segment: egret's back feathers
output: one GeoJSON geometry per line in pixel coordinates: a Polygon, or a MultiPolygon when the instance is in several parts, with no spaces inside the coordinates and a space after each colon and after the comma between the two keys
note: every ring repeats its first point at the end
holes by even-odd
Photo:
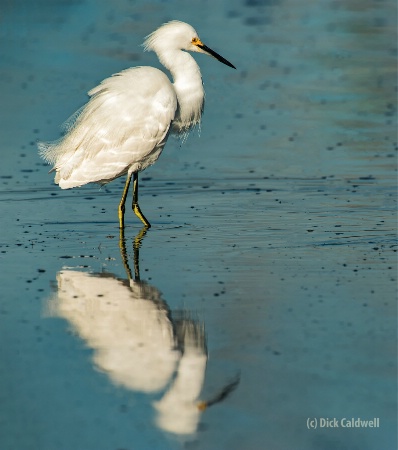
{"type": "Polygon", "coordinates": [[[41,155],[48,161],[54,164],[57,172],[55,181],[62,188],[69,188],[82,185],[89,182],[105,183],[125,173],[132,167],[137,171],[142,170],[155,162],[163,147],[177,108],[177,97],[167,76],[159,70],[151,67],[138,67],[123,71],[105,80],[89,92],[90,100],[80,113],[74,115],[68,125],[69,130],[63,138],[52,143],[41,143],[39,147],[41,155]]]}

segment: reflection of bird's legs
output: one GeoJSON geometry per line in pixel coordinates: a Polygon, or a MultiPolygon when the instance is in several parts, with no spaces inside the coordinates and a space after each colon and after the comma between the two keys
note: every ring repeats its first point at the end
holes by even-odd
{"type": "Polygon", "coordinates": [[[131,180],[131,174],[127,174],[127,178],[126,181],[121,200],[119,204],[118,212],[119,220],[119,226],[121,230],[124,229],[124,221],[125,203],[129,188],[131,180]]]}
{"type": "Polygon", "coordinates": [[[124,228],[120,227],[119,232],[119,246],[122,259],[126,272],[129,281],[130,280],[132,279],[132,275],[131,270],[128,263],[128,258],[127,254],[126,247],[124,232],[124,228]]]}
{"type": "MultiPolygon", "coordinates": [[[[134,275],[135,273],[134,281],[140,281],[139,260],[139,249],[141,245],[143,239],[146,234],[148,227],[143,227],[134,239],[133,247],[134,253],[134,275]]],[[[122,260],[126,271],[127,277],[130,281],[132,278],[132,273],[128,261],[128,256],[126,248],[126,244],[124,232],[124,228],[119,228],[119,246],[122,260]]]]}
{"type": "Polygon", "coordinates": [[[144,226],[148,228],[152,226],[150,224],[149,222],[142,213],[138,204],[138,172],[133,173],[133,197],[132,208],[137,217],[143,222],[144,226]]]}
{"type": "Polygon", "coordinates": [[[140,279],[139,262],[139,249],[141,245],[143,239],[147,232],[148,228],[147,226],[144,226],[136,236],[134,239],[134,245],[133,243],[134,253],[134,265],[135,281],[139,281],[140,279]]]}

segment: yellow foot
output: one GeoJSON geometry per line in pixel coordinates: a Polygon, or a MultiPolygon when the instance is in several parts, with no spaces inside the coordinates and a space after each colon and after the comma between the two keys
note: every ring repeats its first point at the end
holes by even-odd
{"type": "Polygon", "coordinates": [[[136,215],[142,222],[146,228],[150,228],[151,226],[151,225],[147,219],[145,217],[141,211],[139,206],[137,202],[132,205],[133,209],[133,210],[136,215]]]}

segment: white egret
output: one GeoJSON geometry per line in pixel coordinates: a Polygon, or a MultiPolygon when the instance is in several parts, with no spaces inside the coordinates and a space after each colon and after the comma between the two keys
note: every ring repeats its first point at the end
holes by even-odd
{"type": "Polygon", "coordinates": [[[54,181],[63,189],[78,187],[91,182],[105,184],[123,175],[128,174],[118,210],[120,229],[124,228],[125,203],[131,180],[133,176],[133,210],[147,228],[150,224],[141,211],[138,204],[138,173],[154,163],[160,155],[170,133],[180,134],[185,133],[200,122],[204,104],[204,90],[199,67],[188,51],[208,54],[230,67],[235,68],[231,63],[202,43],[193,27],[186,23],[178,21],[172,21],[163,25],[146,38],[144,45],[145,51],[154,51],[163,65],[171,72],[173,84],[162,71],[152,67],[138,67],[126,69],[104,80],[96,87],[88,92],[90,100],[66,122],[66,133],[59,141],[38,143],[40,155],[48,162],[54,165],[52,171],[56,172],[54,181]]]}

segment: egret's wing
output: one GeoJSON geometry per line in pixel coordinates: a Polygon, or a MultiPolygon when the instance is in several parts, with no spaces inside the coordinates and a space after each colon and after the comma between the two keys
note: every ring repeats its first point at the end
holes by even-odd
{"type": "MultiPolygon", "coordinates": [[[[128,69],[105,80],[98,86],[89,92],[91,99],[84,112],[78,120],[76,125],[80,128],[78,135],[84,140],[92,141],[100,137],[99,147],[112,148],[119,147],[132,137],[144,147],[147,142],[159,142],[167,131],[174,117],[177,106],[176,94],[167,76],[161,71],[148,67],[143,67],[132,69],[128,69]],[[87,129],[87,124],[90,125],[90,133],[87,129]]],[[[92,154],[98,151],[93,147],[87,150],[92,154]]]]}
{"type": "Polygon", "coordinates": [[[83,106],[80,108],[67,119],[61,126],[61,131],[66,134],[67,133],[73,128],[77,120],[81,114],[84,110],[85,106],[83,106]]]}
{"type": "Polygon", "coordinates": [[[177,108],[177,100],[175,92],[167,76],[159,70],[147,66],[125,70],[105,80],[98,86],[89,92],[90,100],[84,108],[72,117],[67,135],[59,141],[42,149],[42,154],[49,162],[54,162],[57,173],[56,181],[64,188],[77,186],[90,182],[110,180],[126,172],[131,165],[136,165],[136,170],[141,170],[151,163],[151,154],[162,149],[177,108]]]}

